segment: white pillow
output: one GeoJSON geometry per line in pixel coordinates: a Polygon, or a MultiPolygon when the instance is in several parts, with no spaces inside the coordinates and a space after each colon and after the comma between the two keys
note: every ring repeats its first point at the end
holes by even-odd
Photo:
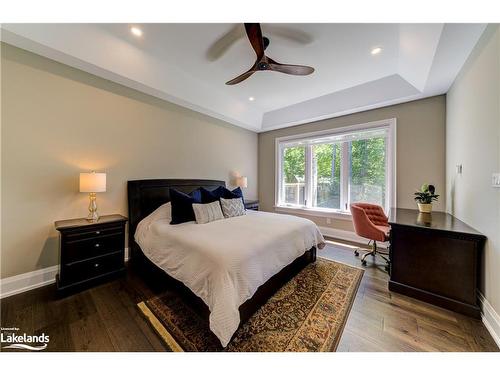
{"type": "Polygon", "coordinates": [[[222,219],[224,218],[219,201],[216,201],[211,203],[205,204],[193,203],[192,205],[195,216],[196,222],[198,224],[203,224],[222,219]]]}
{"type": "Polygon", "coordinates": [[[245,215],[245,209],[242,198],[238,198],[228,199],[220,198],[223,213],[225,218],[240,216],[245,215]]]}

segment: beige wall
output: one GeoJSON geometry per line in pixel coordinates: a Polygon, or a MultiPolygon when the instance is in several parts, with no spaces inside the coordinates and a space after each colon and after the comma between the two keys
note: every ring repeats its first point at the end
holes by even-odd
{"type": "Polygon", "coordinates": [[[53,224],[54,220],[86,216],[88,201],[87,195],[78,192],[78,174],[82,171],[96,170],[107,172],[107,193],[97,194],[100,214],[119,213],[127,215],[126,194],[126,181],[130,179],[155,178],[200,178],[229,180],[231,172],[236,171],[248,177],[249,186],[244,193],[250,198],[257,198],[257,134],[239,128],[124,87],[25,51],[2,44],[2,126],[1,153],[2,179],[1,183],[2,207],[1,278],[3,278],[58,264],[58,238],[53,224]]]}
{"type": "Polygon", "coordinates": [[[500,173],[500,32],[498,24],[487,28],[447,95],[447,135],[446,139],[447,157],[447,210],[488,237],[483,258],[483,272],[482,289],[486,298],[497,312],[500,312],[500,189],[491,187],[492,173],[500,173]],[[455,166],[459,164],[463,165],[462,175],[457,175],[455,166]]]}
{"type": "MultiPolygon", "coordinates": [[[[444,211],[445,205],[445,96],[437,96],[430,98],[406,103],[297,126],[263,133],[259,133],[259,197],[262,209],[268,211],[272,211],[275,200],[275,138],[304,133],[393,118],[397,118],[397,206],[403,208],[416,208],[413,198],[413,192],[425,182],[434,183],[439,193],[443,194],[434,209],[444,211]]],[[[338,229],[353,230],[351,221],[342,220],[332,220],[331,225],[327,225],[325,217],[311,217],[318,225],[327,227],[331,226],[338,229]]]]}

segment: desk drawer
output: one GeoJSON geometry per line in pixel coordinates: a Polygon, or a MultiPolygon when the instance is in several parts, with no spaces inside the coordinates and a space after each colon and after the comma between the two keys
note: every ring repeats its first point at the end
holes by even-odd
{"type": "Polygon", "coordinates": [[[62,254],[64,263],[69,263],[111,253],[120,250],[124,250],[124,234],[122,230],[121,232],[104,235],[99,235],[99,236],[86,239],[81,239],[74,241],[67,241],[63,243],[63,249],[62,254]]]}
{"type": "Polygon", "coordinates": [[[67,264],[63,266],[61,274],[61,279],[66,285],[84,281],[116,271],[124,269],[124,251],[119,251],[114,253],[91,259],[67,264]]]}

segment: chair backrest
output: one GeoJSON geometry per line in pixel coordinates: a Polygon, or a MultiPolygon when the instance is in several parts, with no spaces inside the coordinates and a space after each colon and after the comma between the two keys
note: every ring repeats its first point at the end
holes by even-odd
{"type": "Polygon", "coordinates": [[[381,241],[385,241],[385,232],[375,226],[388,226],[388,220],[384,213],[383,208],[377,205],[366,203],[354,203],[350,205],[350,207],[355,231],[358,235],[372,240],[381,241]]]}

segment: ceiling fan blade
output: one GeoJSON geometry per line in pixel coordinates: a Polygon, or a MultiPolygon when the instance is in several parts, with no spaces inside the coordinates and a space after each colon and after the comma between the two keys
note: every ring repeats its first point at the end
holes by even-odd
{"type": "Polygon", "coordinates": [[[227,82],[226,81],[226,85],[232,85],[237,84],[243,81],[251,76],[256,70],[254,65],[251,69],[246,72],[227,82]]]}
{"type": "Polygon", "coordinates": [[[265,26],[266,34],[271,34],[271,36],[276,36],[287,39],[293,42],[306,45],[312,43],[314,39],[312,35],[304,31],[298,29],[294,27],[288,27],[282,24],[275,25],[271,24],[266,24],[265,26]]]}
{"type": "Polygon", "coordinates": [[[260,24],[256,23],[245,23],[245,29],[249,40],[257,56],[257,60],[260,60],[264,55],[264,47],[262,33],[261,29],[260,24]]]}
{"type": "Polygon", "coordinates": [[[269,70],[280,72],[287,74],[294,75],[307,75],[312,74],[315,70],[313,67],[301,65],[282,64],[268,58],[269,62],[269,70]]]}
{"type": "Polygon", "coordinates": [[[239,24],[233,26],[229,31],[222,36],[210,46],[206,53],[206,56],[209,61],[214,61],[222,57],[229,49],[232,45],[245,36],[245,33],[243,29],[243,25],[239,24]]]}

